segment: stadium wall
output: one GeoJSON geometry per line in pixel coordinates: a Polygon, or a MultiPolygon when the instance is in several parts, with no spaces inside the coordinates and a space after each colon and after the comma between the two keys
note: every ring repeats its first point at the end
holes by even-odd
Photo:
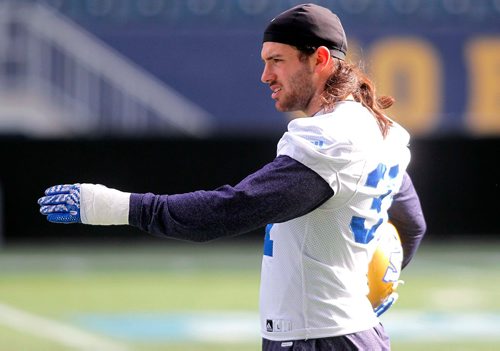
{"type": "MultiPolygon", "coordinates": [[[[2,138],[0,142],[0,154],[2,161],[0,180],[3,191],[3,228],[5,244],[42,243],[58,244],[79,243],[127,243],[140,241],[149,242],[160,240],[143,234],[134,228],[126,227],[91,227],[80,225],[57,225],[46,222],[44,217],[39,214],[36,202],[46,187],[59,183],[88,182],[98,183],[132,192],[179,193],[202,189],[209,190],[224,184],[235,184],[247,175],[274,158],[277,138],[234,138],[201,140],[185,139],[143,139],[57,140],[47,141],[19,138],[2,138]]],[[[427,218],[429,228],[427,240],[445,240],[451,237],[463,237],[474,235],[484,238],[492,238],[499,230],[497,223],[500,174],[500,166],[497,162],[500,139],[441,138],[435,139],[414,140],[412,145],[413,157],[409,171],[419,192],[427,218]]],[[[261,238],[261,231],[255,231],[244,238],[261,238]]]]}

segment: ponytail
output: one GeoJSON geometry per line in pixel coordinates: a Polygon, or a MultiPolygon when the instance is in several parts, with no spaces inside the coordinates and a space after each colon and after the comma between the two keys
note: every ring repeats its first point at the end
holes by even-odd
{"type": "Polygon", "coordinates": [[[354,65],[341,60],[336,60],[336,67],[335,72],[329,78],[326,83],[322,98],[322,104],[324,109],[331,109],[336,103],[345,99],[350,95],[354,96],[354,100],[360,103],[371,112],[376,119],[382,134],[385,139],[393,122],[380,111],[386,109],[393,105],[395,99],[389,96],[376,97],[376,90],[374,85],[364,72],[354,65]]]}

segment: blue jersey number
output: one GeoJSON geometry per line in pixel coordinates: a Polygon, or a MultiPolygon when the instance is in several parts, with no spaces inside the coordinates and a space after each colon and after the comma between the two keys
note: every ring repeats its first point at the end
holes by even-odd
{"type": "MultiPolygon", "coordinates": [[[[377,229],[383,222],[382,215],[379,219],[376,224],[366,229],[365,223],[366,219],[362,217],[353,216],[350,225],[352,231],[353,231],[355,240],[357,243],[366,244],[372,240],[377,229]]],[[[397,165],[390,168],[380,163],[373,171],[369,173],[365,186],[378,189],[380,181],[388,178],[393,180],[399,173],[399,166],[397,165]]],[[[371,209],[379,213],[381,212],[382,204],[384,200],[390,195],[393,190],[388,188],[387,192],[379,197],[373,199],[371,206],[371,209]]]]}
{"type": "Polygon", "coordinates": [[[273,255],[273,240],[271,240],[270,235],[271,228],[273,227],[273,224],[268,224],[265,229],[264,249],[264,255],[267,256],[272,257],[273,255]]]}

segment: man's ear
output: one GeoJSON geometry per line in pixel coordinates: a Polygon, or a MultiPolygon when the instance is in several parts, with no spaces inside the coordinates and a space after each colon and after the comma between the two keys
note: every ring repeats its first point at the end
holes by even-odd
{"type": "Polygon", "coordinates": [[[330,65],[332,59],[328,48],[324,46],[321,46],[317,48],[316,53],[316,69],[318,73],[322,71],[330,65]]]}

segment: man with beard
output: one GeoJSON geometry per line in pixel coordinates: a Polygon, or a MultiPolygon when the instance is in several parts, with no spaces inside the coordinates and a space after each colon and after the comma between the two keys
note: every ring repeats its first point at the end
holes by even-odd
{"type": "MultiPolygon", "coordinates": [[[[326,8],[311,4],[302,4],[283,12],[270,22],[264,33],[261,55],[264,65],[261,80],[270,87],[277,111],[302,111],[307,117],[294,119],[279,142],[276,159],[234,186],[226,185],[212,191],[199,191],[183,194],[163,195],[127,193],[94,184],[59,185],[49,188],[39,202],[42,214],[47,215],[49,221],[59,223],[81,223],[98,225],[129,224],[155,235],[193,241],[205,241],[247,232],[266,226],[260,295],[261,330],[263,339],[262,350],[389,350],[390,342],[367,297],[367,268],[385,224],[390,220],[399,231],[404,252],[403,267],[407,265],[417,250],[426,228],[418,196],[406,171],[410,158],[408,132],[380,111],[393,104],[393,98],[376,96],[373,84],[359,68],[345,61],[348,44],[339,18],[326,8]]],[[[384,311],[391,303],[385,300],[384,311]]]]}

